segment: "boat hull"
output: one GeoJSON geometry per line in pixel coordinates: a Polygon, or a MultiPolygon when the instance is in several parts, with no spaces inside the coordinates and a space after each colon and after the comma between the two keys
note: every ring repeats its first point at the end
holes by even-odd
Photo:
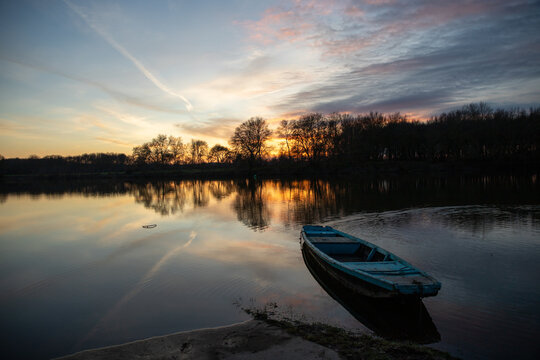
{"type": "Polygon", "coordinates": [[[342,282],[348,288],[366,296],[377,297],[424,297],[436,295],[442,285],[427,274],[421,271],[397,256],[366,241],[341,232],[330,227],[310,226],[304,226],[301,235],[302,246],[306,248],[321,265],[327,269],[329,275],[342,282]]]}
{"type": "Polygon", "coordinates": [[[342,286],[360,295],[368,297],[385,298],[392,298],[404,296],[395,290],[391,290],[385,289],[347,273],[333,266],[323,259],[305,242],[303,242],[302,247],[304,252],[308,254],[313,262],[326,271],[327,275],[335,281],[341,283],[342,286]]]}
{"type": "Polygon", "coordinates": [[[302,254],[305,265],[313,277],[330,296],[339,303],[354,317],[377,335],[389,340],[410,341],[422,344],[428,344],[440,341],[440,335],[428,311],[419,297],[381,297],[371,296],[371,291],[360,286],[360,291],[356,285],[352,290],[348,280],[331,273],[327,267],[323,266],[316,256],[310,251],[308,246],[302,246],[302,254]]]}

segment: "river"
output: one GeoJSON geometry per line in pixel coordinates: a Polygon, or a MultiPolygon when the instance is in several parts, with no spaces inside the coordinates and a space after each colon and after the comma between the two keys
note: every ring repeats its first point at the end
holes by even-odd
{"type": "MultiPolygon", "coordinates": [[[[422,299],[429,320],[437,335],[428,345],[466,359],[538,358],[540,354],[540,237],[540,189],[537,176],[505,176],[457,177],[401,177],[333,181],[325,180],[108,181],[38,182],[30,184],[3,184],[0,194],[0,316],[2,331],[2,350],[7,359],[48,358],[85,349],[186,330],[231,324],[249,318],[240,308],[276,304],[282,315],[309,321],[323,321],[350,329],[384,335],[384,331],[357,320],[350,308],[328,294],[305,265],[298,239],[302,224],[326,224],[377,244],[432,275],[443,284],[438,296],[422,299]]],[[[385,318],[374,310],[367,316],[376,319],[385,318]]]]}

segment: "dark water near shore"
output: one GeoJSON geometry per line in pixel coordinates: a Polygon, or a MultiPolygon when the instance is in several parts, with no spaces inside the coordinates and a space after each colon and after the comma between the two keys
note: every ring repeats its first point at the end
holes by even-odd
{"type": "Polygon", "coordinates": [[[370,241],[393,252],[434,276],[443,284],[438,296],[426,299],[417,307],[431,319],[429,345],[464,358],[539,358],[540,350],[540,189],[537,177],[408,178],[344,181],[307,180],[295,181],[167,181],[144,183],[87,182],[2,185],[0,194],[0,321],[2,329],[1,346],[4,358],[50,358],[92,347],[109,345],[178,331],[231,324],[248,318],[235,304],[247,306],[276,302],[284,315],[327,322],[344,327],[385,334],[384,317],[375,303],[370,313],[361,313],[365,307],[345,306],[327,293],[305,265],[298,239],[302,224],[327,224],[370,241]],[[154,229],[141,228],[146,224],[158,224],[154,229]],[[363,316],[366,326],[357,321],[363,316]]]}

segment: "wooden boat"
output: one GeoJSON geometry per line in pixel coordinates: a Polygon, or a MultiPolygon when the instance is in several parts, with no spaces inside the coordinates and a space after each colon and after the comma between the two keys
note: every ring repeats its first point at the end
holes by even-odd
{"type": "Polygon", "coordinates": [[[335,300],[345,308],[356,319],[379,336],[390,340],[409,341],[421,344],[428,344],[440,341],[441,337],[427,309],[419,297],[392,297],[384,298],[364,296],[346,287],[341,280],[339,281],[329,275],[327,268],[322,266],[306,244],[301,247],[305,265],[319,285],[335,300]]]}
{"type": "Polygon", "coordinates": [[[397,256],[366,241],[329,227],[307,225],[303,227],[301,234],[301,240],[303,244],[314,256],[321,265],[328,269],[330,275],[345,286],[366,296],[377,297],[397,297],[402,296],[426,297],[436,295],[441,288],[441,284],[431,276],[421,271],[397,256]]]}

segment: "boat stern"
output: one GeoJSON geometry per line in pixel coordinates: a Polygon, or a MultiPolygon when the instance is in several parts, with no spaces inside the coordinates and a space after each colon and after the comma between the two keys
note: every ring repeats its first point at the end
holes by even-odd
{"type": "Polygon", "coordinates": [[[436,281],[427,284],[424,282],[419,282],[411,284],[396,284],[396,289],[400,294],[405,295],[410,295],[422,297],[428,297],[437,295],[439,290],[441,289],[441,283],[436,281]]]}

